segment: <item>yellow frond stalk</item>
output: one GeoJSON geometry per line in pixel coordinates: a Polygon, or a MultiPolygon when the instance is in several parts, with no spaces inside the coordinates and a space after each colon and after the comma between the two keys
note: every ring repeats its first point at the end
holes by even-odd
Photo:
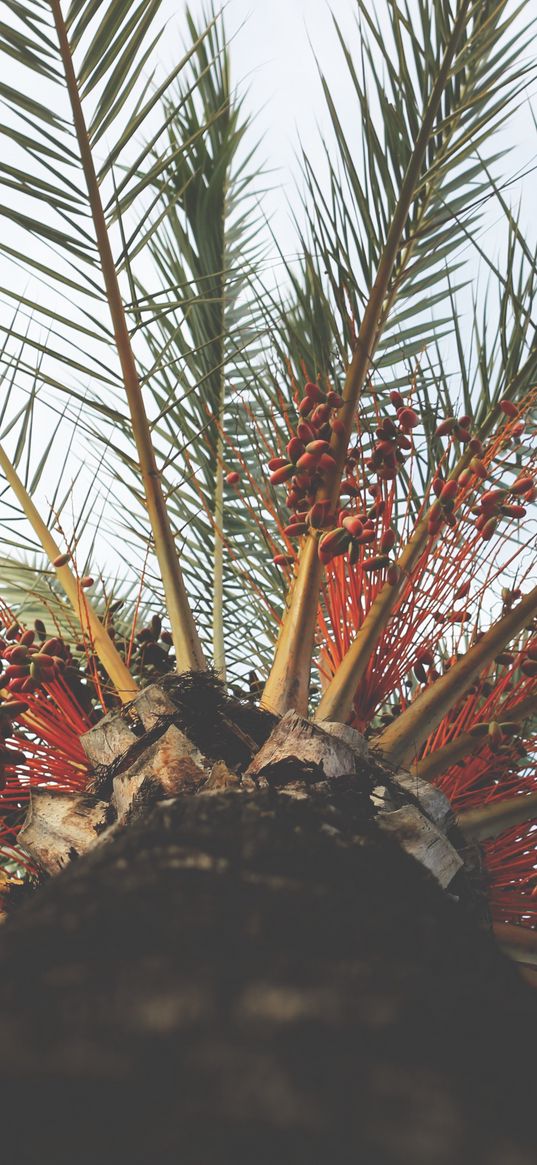
{"type": "Polygon", "coordinates": [[[418,696],[394,722],[375,739],[375,744],[391,764],[408,768],[429,735],[438,725],[450,710],[472,685],[484,669],[490,665],[494,659],[537,614],[537,586],[530,593],[523,597],[518,604],[494,623],[478,642],[442,676],[418,696]]]}
{"type": "MultiPolygon", "coordinates": [[[[57,577],[72,606],[81,627],[83,635],[87,635],[92,647],[108,675],[120,700],[125,703],[133,699],[139,689],[97,614],[94,610],[78,580],[68,565],[66,564],[54,568],[57,577]]],[[[41,517],[34,503],[2,447],[0,445],[0,467],[6,478],[51,563],[64,557],[61,550],[47,526],[41,517]]]]}

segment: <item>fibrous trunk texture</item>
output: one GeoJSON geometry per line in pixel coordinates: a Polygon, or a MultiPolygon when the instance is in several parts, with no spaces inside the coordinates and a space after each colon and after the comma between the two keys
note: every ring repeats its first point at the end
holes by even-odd
{"type": "MultiPolygon", "coordinates": [[[[0,933],[0,1063],[2,1108],[0,1140],[6,1159],[25,1165],[51,1161],[56,1165],[237,1165],[324,1165],[328,1162],[401,1165],[530,1165],[534,1160],[535,1071],[527,1071],[522,1050],[536,1046],[537,999],[460,902],[455,901],[374,822],[369,796],[343,777],[329,790],[325,782],[304,797],[271,787],[252,792],[181,796],[152,808],[44,886],[6,922],[0,933]]],[[[454,883],[450,892],[464,895],[464,883],[454,883]]]]}

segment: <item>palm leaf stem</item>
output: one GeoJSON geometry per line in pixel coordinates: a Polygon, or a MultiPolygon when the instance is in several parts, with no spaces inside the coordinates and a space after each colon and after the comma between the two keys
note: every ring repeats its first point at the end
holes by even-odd
{"type": "Polygon", "coordinates": [[[139,461],[148,513],[153,534],[179,670],[204,669],[205,663],[202,648],[189,604],[166,507],[132,348],[91,149],[70,50],[67,32],[59,0],[51,0],[51,4],[88,194],[107,297],[139,461]]]}
{"type": "MultiPolygon", "coordinates": [[[[377,272],[360,328],[353,357],[347,373],[343,393],[343,405],[338,415],[344,426],[340,434],[333,434],[331,445],[335,466],[331,479],[319,494],[319,500],[329,499],[334,506],[339,492],[347,451],[353,428],[357,403],[367,378],[378,338],[391,278],[433,130],[453,61],[463,35],[471,5],[471,0],[462,0],[408,165],[377,272]]],[[[283,714],[292,706],[303,715],[307,710],[310,672],[317,612],[317,602],[322,576],[322,566],[317,551],[318,536],[310,532],[304,543],[277,644],[274,663],[262,697],[262,706],[275,713],[283,714]]]]}
{"type": "MultiPolygon", "coordinates": [[[[128,702],[136,695],[138,688],[115,646],[84,593],[68,564],[55,568],[57,577],[71,604],[84,633],[88,635],[93,648],[98,656],[122,702],[128,702]]],[[[51,563],[60,557],[62,552],[46,525],[3,448],[0,445],[0,467],[40,542],[51,563]]]]}
{"type": "MultiPolygon", "coordinates": [[[[224,681],[226,673],[224,632],[224,472],[224,439],[219,424],[217,433],[215,479],[214,512],[215,517],[214,526],[213,592],[213,652],[215,669],[224,681]]],[[[222,421],[225,402],[224,388],[223,383],[219,401],[220,417],[222,421]]]]}
{"type": "Polygon", "coordinates": [[[449,710],[476,680],[484,668],[490,665],[494,659],[533,618],[537,612],[537,585],[511,610],[496,621],[476,644],[445,674],[419,695],[394,722],[375,739],[375,744],[390,763],[408,767],[428,736],[438,725],[449,710]]]}
{"type": "Polygon", "coordinates": [[[533,819],[537,813],[537,792],[524,795],[518,795],[488,804],[482,807],[464,811],[458,814],[458,823],[466,835],[478,839],[493,838],[507,829],[533,819]]]}
{"type": "Polygon", "coordinates": [[[495,922],[493,928],[494,935],[501,947],[507,950],[509,954],[519,962],[523,962],[522,952],[531,952],[537,957],[537,932],[526,927],[507,923],[495,922]]]}
{"type": "MultiPolygon", "coordinates": [[[[221,253],[220,271],[217,276],[217,287],[216,302],[218,306],[219,325],[218,330],[218,387],[216,433],[214,496],[214,508],[215,518],[214,529],[213,574],[213,603],[212,619],[214,667],[225,682],[226,676],[224,625],[224,434],[223,430],[226,401],[225,356],[224,334],[225,330],[225,286],[223,270],[225,265],[225,244],[221,253]]],[[[224,180],[224,195],[221,208],[221,238],[225,241],[227,174],[224,180]]]]}
{"type": "MultiPolygon", "coordinates": [[[[434,750],[422,759],[417,761],[412,767],[412,774],[430,782],[445,773],[450,767],[471,754],[480,750],[487,741],[483,737],[469,732],[464,732],[442,747],[434,750]]],[[[493,718],[499,720],[522,721],[537,711],[537,696],[531,696],[517,705],[498,711],[493,718]]]]}

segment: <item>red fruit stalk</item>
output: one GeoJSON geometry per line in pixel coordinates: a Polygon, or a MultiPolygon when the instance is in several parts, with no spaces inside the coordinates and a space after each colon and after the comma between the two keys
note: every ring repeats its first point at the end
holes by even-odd
{"type": "Polygon", "coordinates": [[[488,896],[493,918],[498,922],[537,928],[537,870],[537,820],[532,820],[508,830],[492,840],[482,842],[483,861],[488,883],[488,896]]]}
{"type": "MultiPolygon", "coordinates": [[[[404,698],[404,685],[420,642],[441,643],[450,627],[465,630],[480,599],[504,572],[509,572],[525,547],[510,540],[516,522],[523,516],[514,504],[516,490],[527,491],[536,471],[533,460],[528,466],[528,473],[515,478],[503,468],[504,450],[511,439],[512,423],[507,420],[494,433],[486,449],[475,439],[482,455],[483,472],[489,480],[483,490],[481,471],[469,469],[456,480],[445,481],[443,467],[437,470],[432,485],[439,500],[429,519],[429,529],[433,539],[414,563],[410,573],[401,575],[399,568],[391,564],[386,573],[386,584],[399,587],[394,610],[357,688],[354,703],[357,726],[365,727],[385,700],[404,698]],[[470,585],[482,556],[480,548],[484,537],[487,542],[487,566],[480,571],[469,602],[470,585]]],[[[365,588],[363,574],[348,570],[344,564],[332,562],[328,569],[329,578],[319,616],[327,642],[320,667],[328,679],[333,674],[359,630],[383,587],[365,588]],[[328,608],[328,619],[322,612],[328,608]]],[[[377,430],[376,452],[364,461],[378,476],[392,430],[384,422],[377,430]]],[[[412,526],[404,510],[398,532],[402,547],[408,542],[412,526]]],[[[370,550],[380,556],[386,547],[382,525],[370,550]]],[[[368,439],[368,434],[359,435],[356,462],[363,460],[362,450],[368,439]]],[[[468,426],[469,418],[459,418],[468,426]]]]}

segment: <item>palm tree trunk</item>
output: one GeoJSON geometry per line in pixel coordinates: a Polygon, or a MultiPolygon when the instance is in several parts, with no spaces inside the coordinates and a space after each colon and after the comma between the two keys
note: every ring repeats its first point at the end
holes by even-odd
{"type": "Polygon", "coordinates": [[[526,1053],[537,1033],[537,999],[460,903],[447,897],[421,868],[377,830],[365,796],[343,783],[300,800],[276,791],[182,797],[155,807],[39,890],[5,925],[0,936],[0,1069],[4,1102],[0,1135],[6,1158],[23,1165],[54,1160],[55,1165],[149,1165],[210,1165],[225,1162],[363,1162],[369,1165],[531,1165],[536,1073],[525,1071],[526,1053]]]}

